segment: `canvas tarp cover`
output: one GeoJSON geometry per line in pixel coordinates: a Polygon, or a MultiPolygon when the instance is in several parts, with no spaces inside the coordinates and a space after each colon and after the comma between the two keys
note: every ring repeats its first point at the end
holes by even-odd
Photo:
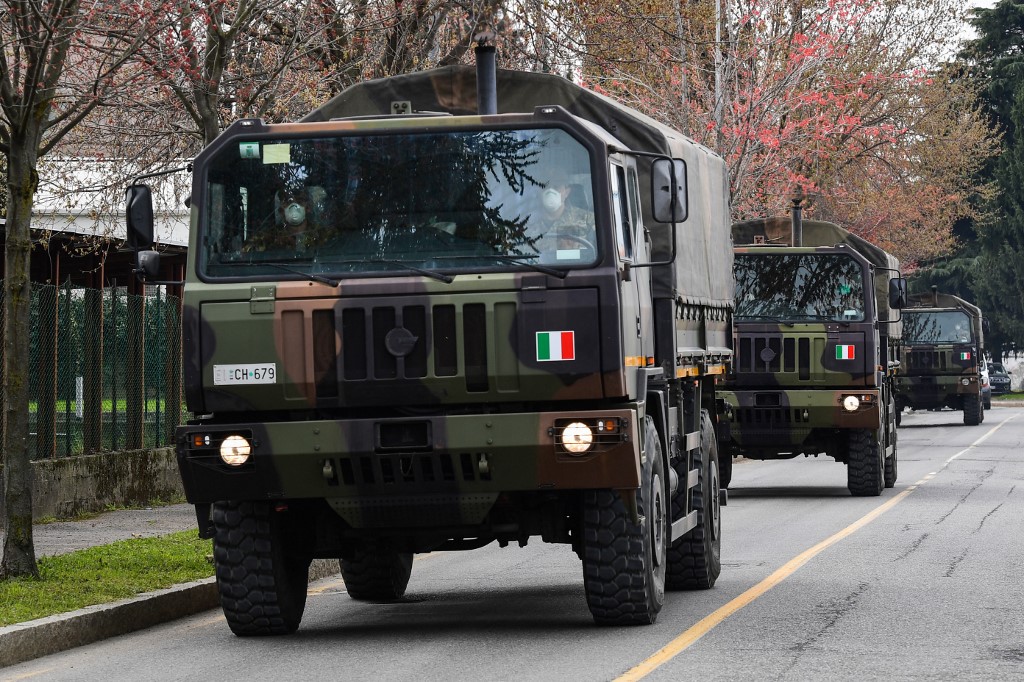
{"type": "MultiPolygon", "coordinates": [[[[556,75],[498,69],[497,74],[497,113],[532,113],[537,106],[560,105],[574,115],[597,124],[629,149],[663,154],[686,160],[688,171],[689,219],[676,226],[677,252],[676,267],[654,267],[654,297],[679,299],[684,303],[731,307],[733,298],[732,251],[726,166],[720,157],[676,131],[635,110],[556,75]]],[[[461,64],[355,84],[304,117],[302,121],[318,122],[337,118],[391,114],[394,101],[409,101],[413,111],[447,112],[456,115],[477,114],[476,68],[461,64]]],[[[649,173],[650,159],[638,157],[645,226],[652,232],[654,260],[667,260],[671,242],[670,231],[650,218],[649,173]]]]}

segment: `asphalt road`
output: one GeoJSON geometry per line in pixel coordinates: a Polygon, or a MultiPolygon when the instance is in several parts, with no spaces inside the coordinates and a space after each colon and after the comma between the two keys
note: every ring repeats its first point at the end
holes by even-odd
{"type": "Polygon", "coordinates": [[[349,600],[338,577],[312,584],[303,625],[295,636],[276,639],[238,639],[231,634],[217,610],[0,670],[0,679],[93,680],[292,679],[427,680],[681,680],[1024,680],[1024,532],[1024,455],[1024,408],[996,407],[981,426],[965,427],[958,412],[907,413],[899,432],[899,480],[879,498],[851,498],[847,492],[844,467],[825,457],[777,462],[737,462],[729,506],[723,510],[723,572],[714,590],[671,594],[656,626],[605,629],[594,626],[584,603],[580,563],[566,546],[532,543],[526,548],[486,548],[467,553],[442,553],[418,557],[405,601],[377,606],[349,600]]]}

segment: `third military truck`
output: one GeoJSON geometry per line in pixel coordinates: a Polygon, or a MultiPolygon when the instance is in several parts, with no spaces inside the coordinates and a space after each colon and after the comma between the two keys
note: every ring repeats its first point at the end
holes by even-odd
{"type": "Polygon", "coordinates": [[[968,425],[978,425],[984,420],[984,414],[980,372],[984,349],[983,332],[985,321],[979,308],[959,297],[934,290],[912,295],[909,306],[904,312],[902,366],[898,377],[897,408],[901,412],[904,408],[937,410],[946,407],[963,412],[963,422],[968,425]]]}
{"type": "Polygon", "coordinates": [[[895,257],[833,223],[800,220],[796,205],[793,217],[740,222],[732,227],[736,247],[734,333],[736,358],[723,395],[728,407],[721,431],[723,485],[731,478],[731,457],[740,455],[750,459],[780,459],[824,453],[847,465],[847,486],[854,496],[880,495],[884,487],[893,487],[897,476],[895,376],[899,363],[899,309],[904,303],[906,288],[895,257]]]}
{"type": "MultiPolygon", "coordinates": [[[[212,538],[222,606],[230,628],[238,635],[282,634],[296,630],[302,618],[311,559],[337,559],[350,597],[370,601],[398,600],[408,587],[415,554],[525,544],[531,539],[567,545],[582,561],[582,592],[597,623],[652,624],[662,607],[666,590],[711,588],[719,574],[721,534],[716,432],[719,416],[715,382],[728,369],[733,282],[727,173],[722,158],[643,114],[554,75],[457,66],[360,83],[294,124],[249,119],[233,124],[194,159],[189,260],[184,291],[184,389],[193,420],[177,432],[177,456],[188,500],[196,507],[201,535],[212,538]]],[[[142,247],[151,242],[149,190],[138,185],[129,191],[129,227],[142,247]]],[[[143,248],[138,265],[149,277],[159,272],[158,253],[143,248]]]]}

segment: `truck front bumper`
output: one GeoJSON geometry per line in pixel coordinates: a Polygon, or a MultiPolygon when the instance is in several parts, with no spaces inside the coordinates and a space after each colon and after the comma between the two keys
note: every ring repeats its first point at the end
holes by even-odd
{"type": "Polygon", "coordinates": [[[724,391],[720,393],[727,405],[727,417],[732,440],[737,446],[785,452],[805,444],[815,431],[826,430],[877,429],[881,427],[880,391],[876,389],[856,390],[844,389],[792,390],[760,390],[724,391]],[[845,407],[850,397],[856,398],[856,407],[852,410],[845,407]]]}
{"type": "Polygon", "coordinates": [[[899,375],[896,382],[898,398],[903,405],[924,409],[944,406],[961,399],[965,396],[976,396],[980,393],[981,387],[977,377],[968,375],[933,375],[913,376],[899,375]]]}
{"type": "Polygon", "coordinates": [[[363,524],[364,509],[425,509],[435,507],[460,507],[459,518],[468,522],[481,517],[501,493],[605,488],[635,490],[640,485],[640,447],[635,409],[595,411],[501,414],[389,419],[368,419],[193,425],[179,427],[176,434],[177,457],[187,499],[195,505],[227,500],[324,499],[341,514],[363,524]],[[586,453],[572,454],[561,441],[565,425],[579,422],[592,426],[592,446],[586,453]],[[250,456],[240,466],[224,463],[220,447],[229,436],[240,436],[249,444],[250,456]]]}

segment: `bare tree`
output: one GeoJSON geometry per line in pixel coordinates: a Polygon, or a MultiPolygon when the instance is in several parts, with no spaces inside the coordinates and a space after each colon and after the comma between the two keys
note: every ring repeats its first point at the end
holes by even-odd
{"type": "Polygon", "coordinates": [[[38,574],[32,536],[32,477],[28,449],[28,414],[29,357],[31,214],[39,181],[38,162],[124,83],[119,76],[157,15],[146,2],[112,2],[108,0],[4,0],[0,31],[0,151],[8,161],[4,295],[5,316],[3,366],[4,386],[4,477],[6,534],[0,571],[0,578],[38,574]]]}

